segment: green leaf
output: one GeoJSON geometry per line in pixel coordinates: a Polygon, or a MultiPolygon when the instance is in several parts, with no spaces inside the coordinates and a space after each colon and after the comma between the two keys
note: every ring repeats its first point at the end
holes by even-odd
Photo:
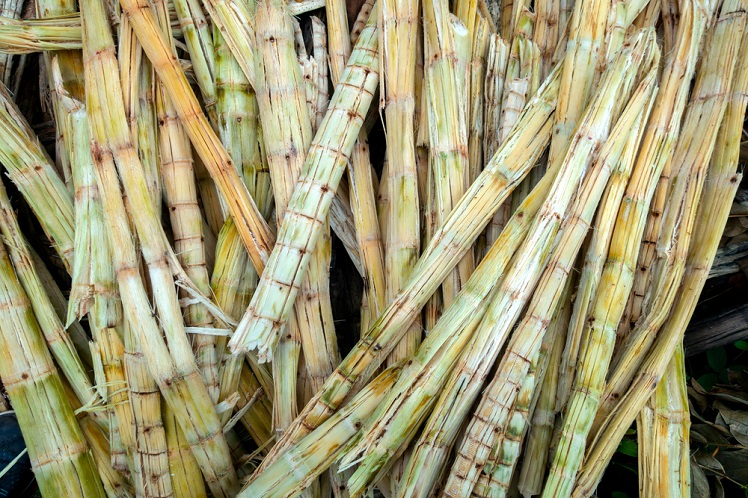
{"type": "Polygon", "coordinates": [[[707,360],[710,366],[715,372],[719,372],[723,371],[726,367],[727,363],[727,355],[724,347],[719,347],[707,351],[707,360]]]}
{"type": "Polygon", "coordinates": [[[633,457],[637,457],[638,453],[638,446],[636,442],[632,440],[624,439],[619,445],[617,451],[625,455],[633,457]]]}
{"type": "Polygon", "coordinates": [[[739,340],[734,343],[734,345],[735,347],[742,350],[748,350],[748,343],[747,341],[739,340]]]}
{"type": "Polygon", "coordinates": [[[701,376],[697,380],[698,384],[702,386],[706,391],[710,391],[719,380],[717,374],[713,373],[709,373],[701,376]]]}

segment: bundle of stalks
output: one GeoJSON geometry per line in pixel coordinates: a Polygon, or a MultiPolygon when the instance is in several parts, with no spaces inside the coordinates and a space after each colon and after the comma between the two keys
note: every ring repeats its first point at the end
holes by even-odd
{"type": "Polygon", "coordinates": [[[15,410],[42,496],[245,497],[560,497],[610,494],[602,475],[631,424],[637,424],[640,495],[686,497],[690,491],[689,417],[683,337],[721,240],[745,230],[723,232],[741,176],[738,170],[748,90],[748,21],[746,0],[554,0],[487,2],[480,0],[158,0],[39,0],[22,16],[20,1],[0,1],[0,160],[6,173],[0,188],[0,379],[15,410]]]}

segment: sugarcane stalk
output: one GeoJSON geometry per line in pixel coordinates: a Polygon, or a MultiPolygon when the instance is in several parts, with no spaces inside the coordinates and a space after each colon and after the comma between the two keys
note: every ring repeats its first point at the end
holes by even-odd
{"type": "Polygon", "coordinates": [[[173,491],[163,414],[161,407],[161,397],[156,383],[149,373],[145,355],[134,330],[138,326],[128,322],[124,326],[124,363],[129,394],[129,405],[132,415],[132,431],[134,435],[134,446],[132,456],[134,463],[133,481],[138,493],[144,496],[173,496],[173,491]]]}
{"type": "MultiPolygon", "coordinates": [[[[385,261],[386,271],[386,302],[391,301],[398,294],[417,260],[420,249],[420,201],[418,186],[415,146],[415,81],[417,50],[416,44],[419,12],[419,0],[404,1],[386,0],[381,5],[380,53],[383,66],[387,149],[387,171],[382,176],[383,180],[382,188],[386,188],[386,195],[389,201],[386,213],[380,218],[386,218],[387,232],[383,234],[386,241],[385,261]],[[383,54],[393,54],[385,58],[383,54]]],[[[415,323],[395,348],[388,361],[391,365],[413,353],[420,343],[422,334],[420,325],[415,323]]],[[[373,321],[383,311],[383,307],[372,313],[373,321]]]]}
{"type": "Polygon", "coordinates": [[[467,251],[511,189],[529,169],[550,137],[549,121],[554,111],[559,72],[555,71],[536,97],[528,106],[522,119],[523,126],[500,149],[489,166],[479,177],[445,224],[437,233],[412,273],[406,286],[333,373],[321,391],[310,401],[284,437],[278,442],[266,460],[270,462],[290,445],[330,416],[350,391],[368,380],[385,358],[445,277],[467,251]]]}
{"type": "Polygon", "coordinates": [[[295,445],[256,479],[243,488],[239,496],[244,497],[264,496],[269,497],[289,497],[297,495],[334,462],[341,451],[356,437],[363,422],[373,411],[389,389],[398,380],[402,364],[388,368],[378,376],[359,393],[342,409],[308,436],[295,445]]]}
{"type": "MultiPolygon", "coordinates": [[[[738,51],[729,45],[731,41],[724,33],[736,33],[739,28],[730,28],[724,20],[724,10],[718,21],[717,27],[728,31],[715,30],[713,37],[723,37],[722,44],[714,43],[709,46],[699,71],[672,160],[672,167],[669,173],[667,199],[659,226],[659,237],[655,244],[656,251],[649,293],[650,301],[644,303],[646,312],[620,345],[619,353],[613,357],[604,396],[599,411],[602,417],[620,396],[643,360],[642,353],[649,350],[657,332],[666,319],[676,297],[684,270],[689,238],[682,236],[681,224],[688,220],[697,206],[686,201],[691,197],[698,199],[701,187],[717,137],[730,94],[735,61],[728,59],[738,51]]],[[[641,253],[637,265],[640,274],[644,268],[641,253]]],[[[644,241],[648,237],[645,229],[644,241]]],[[[593,424],[593,432],[598,428],[593,424]]]]}
{"type": "MultiPolygon", "coordinates": [[[[469,90],[467,74],[461,66],[466,67],[471,56],[470,45],[472,41],[465,25],[449,13],[447,1],[423,2],[425,53],[425,77],[429,140],[429,165],[434,183],[434,207],[436,214],[436,226],[440,228],[468,187],[469,169],[467,120],[469,116],[469,103],[466,97],[469,90]]],[[[468,253],[442,285],[443,306],[449,306],[474,269],[473,253],[468,253]]]]}
{"type": "Polygon", "coordinates": [[[125,113],[130,127],[130,134],[145,172],[147,188],[154,206],[160,205],[162,197],[162,186],[159,156],[156,107],[156,84],[155,73],[149,61],[145,57],[128,19],[124,17],[119,24],[118,55],[125,113]]]}
{"type": "MultiPolygon", "coordinates": [[[[23,6],[23,2],[19,0],[5,0],[0,3],[0,14],[5,22],[12,24],[16,20],[20,18],[23,6]]],[[[12,81],[12,67],[15,61],[21,61],[17,58],[13,58],[11,54],[0,54],[0,80],[6,87],[13,88],[12,81]]]]}
{"type": "MultiPolygon", "coordinates": [[[[516,329],[496,372],[471,420],[450,472],[444,492],[448,496],[463,496],[470,493],[490,455],[490,449],[509,437],[507,424],[512,422],[511,413],[522,400],[518,399],[533,359],[538,357],[542,340],[547,331],[555,310],[559,308],[571,271],[609,178],[614,169],[631,168],[633,162],[624,163],[620,161],[628,146],[636,151],[644,121],[649,113],[656,88],[656,70],[648,72],[614,127],[581,186],[576,200],[572,205],[567,220],[561,228],[559,239],[536,289],[525,316],[516,329]]],[[[656,51],[642,62],[636,55],[642,57],[646,53],[636,54],[636,49],[643,52],[642,42],[634,44],[634,55],[625,50],[609,70],[607,78],[624,79],[627,73],[621,74],[621,63],[628,58],[632,64],[642,64],[642,70],[657,65],[659,55],[656,51]]],[[[612,92],[615,99],[625,98],[628,89],[611,86],[609,80],[603,80],[599,95],[593,99],[577,133],[594,122],[590,119],[596,112],[611,113],[615,111],[599,107],[599,100],[605,91],[612,92]]],[[[517,454],[501,454],[501,462],[505,465],[517,460],[517,454]]],[[[510,485],[507,479],[497,483],[505,489],[510,485]]],[[[578,143],[578,134],[572,142],[572,148],[578,143]]],[[[571,147],[566,160],[573,156],[571,147]]]]}
{"type": "Polygon", "coordinates": [[[160,32],[154,14],[150,9],[150,5],[142,0],[122,0],[121,4],[124,12],[128,17],[136,34],[174,105],[193,146],[210,173],[229,208],[244,243],[256,269],[262,270],[272,245],[272,234],[242,182],[234,167],[225,167],[231,164],[231,159],[203,113],[195,96],[164,35],[160,32]]]}
{"type": "Polygon", "coordinates": [[[14,408],[26,445],[39,488],[43,495],[52,496],[62,495],[73,497],[104,497],[105,493],[92,455],[77,421],[62,382],[48,350],[27,296],[15,273],[5,248],[0,246],[0,306],[3,318],[0,322],[0,350],[3,356],[0,362],[0,378],[14,408]]]}
{"type": "MultiPolygon", "coordinates": [[[[526,377],[523,381],[512,412],[508,418],[509,422],[504,433],[499,436],[476,484],[471,495],[499,497],[504,496],[511,492],[511,485],[527,431],[533,428],[528,423],[535,413],[542,392],[535,386],[545,386],[545,378],[556,365],[550,362],[552,353],[556,351],[560,354],[561,350],[563,335],[571,310],[570,302],[572,279],[567,279],[566,287],[559,305],[545,334],[537,354],[531,363],[526,377]]],[[[543,465],[546,458],[542,458],[543,465]]],[[[525,456],[527,462],[529,457],[525,456]]]]}
{"type": "MultiPolygon", "coordinates": [[[[11,60],[7,56],[46,51],[73,50],[81,48],[82,44],[80,25],[80,17],[76,15],[70,15],[65,17],[33,20],[17,20],[5,17],[0,18],[0,60],[11,60]]],[[[10,68],[9,63],[1,63],[3,74],[10,68]]],[[[4,82],[6,86],[12,82],[4,82]]]]}
{"type": "Polygon", "coordinates": [[[370,19],[370,25],[361,36],[338,86],[323,122],[312,143],[279,232],[276,247],[246,313],[228,344],[234,352],[256,349],[261,360],[267,361],[288,318],[302,280],[306,275],[314,246],[324,228],[324,222],[335,192],[363,122],[363,114],[371,103],[378,80],[376,24],[370,19]]]}
{"type": "MultiPolygon", "coordinates": [[[[661,329],[646,358],[633,377],[619,402],[612,404],[601,414],[601,420],[595,424],[602,427],[595,436],[593,445],[588,454],[602,454],[607,463],[609,450],[599,438],[603,433],[617,438],[619,427],[612,422],[630,417],[630,403],[633,397],[642,408],[647,400],[641,401],[642,391],[641,381],[654,375],[656,381],[665,369],[663,356],[673,351],[680,339],[672,337],[674,326],[686,327],[682,320],[688,321],[695,305],[693,296],[684,297],[684,289],[694,289],[698,296],[701,287],[698,283],[706,278],[702,273],[708,273],[714,254],[716,231],[725,224],[726,216],[723,211],[727,202],[724,198],[732,199],[734,188],[733,182],[740,182],[740,176],[733,175],[738,161],[738,150],[742,127],[741,120],[748,102],[745,91],[748,86],[748,67],[742,59],[737,66],[731,89],[726,97],[727,103],[724,120],[719,131],[702,192],[686,263],[686,267],[679,294],[674,304],[673,312],[661,329]],[[657,346],[668,340],[669,351],[657,346]],[[656,370],[652,371],[653,358],[657,360],[656,370]],[[627,408],[625,413],[617,413],[621,407],[627,408]]],[[[599,479],[602,469],[591,463],[584,475],[587,481],[599,479]]],[[[725,57],[734,57],[735,49],[722,48],[720,52],[725,57]]],[[[704,74],[704,84],[708,85],[708,78],[704,74]]],[[[747,45],[744,38],[740,50],[747,45]]],[[[687,20],[682,19],[680,29],[687,20]]]]}
{"type": "MultiPolygon", "coordinates": [[[[68,147],[64,144],[70,131],[66,129],[64,119],[58,107],[51,70],[52,53],[44,53],[43,58],[46,71],[46,79],[49,86],[56,125],[55,155],[57,168],[62,174],[67,185],[70,178],[70,167],[67,153],[68,147]]],[[[82,101],[84,97],[84,86],[83,63],[80,51],[76,50],[56,51],[54,55],[58,60],[59,67],[65,87],[71,96],[77,100],[82,101]]],[[[40,0],[34,4],[37,18],[44,18],[57,17],[76,13],[78,9],[76,2],[68,0],[40,0]]]]}
{"type": "MultiPolygon", "coordinates": [[[[351,153],[349,172],[351,203],[357,243],[360,251],[369,312],[373,316],[378,316],[383,309],[386,301],[385,263],[381,237],[377,217],[375,192],[373,186],[368,144],[368,134],[362,128],[351,153]]],[[[345,0],[326,0],[327,25],[330,60],[330,69],[333,85],[337,85],[342,79],[352,49],[345,0]]]]}
{"type": "Polygon", "coordinates": [[[596,78],[600,56],[604,42],[606,23],[610,1],[601,0],[580,0],[574,2],[569,20],[568,39],[564,42],[566,50],[562,60],[561,88],[559,92],[558,110],[549,155],[549,164],[553,164],[559,156],[563,156],[566,152],[579,120],[585,109],[593,90],[593,83],[596,78]]]}
{"type": "MultiPolygon", "coordinates": [[[[675,302],[670,316],[661,329],[655,342],[622,398],[610,411],[599,432],[593,436],[577,481],[575,495],[580,496],[591,493],[601,479],[603,472],[624,434],[655,390],[659,380],[665,372],[675,350],[682,341],[683,333],[692,315],[713,261],[736,190],[743,175],[735,172],[738,161],[740,137],[742,133],[742,121],[748,100],[746,92],[748,81],[748,65],[741,59],[729,99],[725,120],[720,131],[700,198],[687,258],[686,267],[679,294],[675,302]]],[[[687,16],[688,10],[684,8],[678,31],[683,30],[689,21],[687,16]]],[[[742,48],[746,44],[743,36],[742,48]]]]}
{"type": "MultiPolygon", "coordinates": [[[[187,136],[179,122],[174,106],[164,90],[161,82],[157,80],[156,103],[159,126],[160,155],[164,197],[169,212],[174,240],[174,246],[177,257],[189,277],[195,284],[202,294],[208,295],[211,291],[205,257],[203,238],[202,215],[200,211],[193,167],[192,150],[187,136]]],[[[218,368],[215,336],[204,334],[194,334],[192,339],[198,368],[202,375],[212,399],[217,403],[219,395],[218,368]]],[[[199,303],[188,306],[184,314],[185,326],[212,328],[213,318],[205,306],[199,303]]],[[[161,28],[168,39],[172,40],[166,5],[164,1],[156,1],[153,6],[161,28]]],[[[188,31],[183,24],[183,30],[188,37],[188,31]]]]}
{"type": "Polygon", "coordinates": [[[111,463],[114,456],[110,449],[110,442],[112,434],[110,433],[108,439],[106,433],[89,417],[85,417],[79,420],[81,430],[90,449],[91,454],[98,470],[102,485],[106,496],[110,498],[131,498],[134,496],[132,487],[123,474],[113,467],[111,463]]]}
{"type": "Polygon", "coordinates": [[[130,324],[137,329],[137,336],[148,362],[150,372],[176,415],[211,490],[217,496],[231,495],[238,484],[227,446],[207,389],[196,368],[193,354],[185,332],[168,258],[169,251],[145,184],[143,170],[128,134],[119,84],[106,84],[114,76],[118,82],[117,63],[113,56],[113,43],[101,3],[93,0],[83,5],[84,42],[87,94],[92,143],[99,185],[103,198],[112,240],[113,256],[124,307],[130,324]],[[162,339],[137,272],[137,259],[121,198],[114,166],[115,160],[129,200],[139,207],[130,211],[139,236],[153,289],[154,303],[169,344],[162,339]]]}
{"type": "MultiPolygon", "coordinates": [[[[501,130],[503,94],[506,78],[506,70],[509,57],[509,48],[500,35],[496,34],[490,37],[487,60],[485,88],[484,125],[485,129],[484,136],[484,165],[488,164],[501,143],[500,129],[501,130]]],[[[510,206],[505,202],[492,218],[486,231],[486,246],[490,247],[497,239],[512,214],[509,210],[510,206]]]]}
{"type": "Polygon", "coordinates": [[[73,196],[59,176],[51,161],[5,87],[1,86],[0,94],[0,159],[8,175],[24,197],[39,221],[42,228],[62,260],[64,267],[68,270],[72,269],[74,246],[74,219],[73,196]]]}
{"type": "Polygon", "coordinates": [[[538,47],[540,54],[540,79],[543,81],[552,67],[552,59],[560,37],[559,30],[560,32],[559,19],[561,3],[559,0],[542,0],[535,3],[535,14],[533,34],[533,40],[538,47]]]}
{"type": "Polygon", "coordinates": [[[636,163],[618,214],[607,257],[598,287],[598,292],[591,304],[574,382],[566,411],[560,440],[554,456],[549,477],[543,492],[543,497],[568,496],[572,493],[574,478],[581,462],[586,437],[592,423],[590,412],[596,410],[612,352],[615,330],[625,307],[625,300],[633,284],[634,265],[638,254],[637,246],[643,232],[648,206],[654,192],[654,178],[658,177],[667,157],[658,154],[664,149],[669,150],[679,132],[679,124],[685,104],[687,92],[705,19],[701,6],[695,4],[689,20],[694,24],[683,22],[687,28],[682,32],[680,49],[669,59],[664,70],[660,93],[636,163]]]}
{"type": "MultiPolygon", "coordinates": [[[[211,30],[203,10],[202,3],[196,0],[174,0],[174,9],[177,15],[195,76],[203,101],[203,105],[211,122],[216,124],[217,120],[215,106],[217,98],[216,94],[215,71],[215,54],[211,30]]],[[[162,24],[162,28],[168,39],[170,31],[167,11],[166,24],[162,24]]]]}
{"type": "Polygon", "coordinates": [[[351,30],[350,36],[351,44],[355,45],[369,17],[372,12],[377,0],[365,0],[360,8],[351,30]]]}
{"type": "Polygon", "coordinates": [[[484,115],[484,100],[486,73],[486,60],[491,33],[489,24],[484,17],[477,15],[476,24],[473,34],[472,47],[473,51],[470,68],[470,103],[468,148],[469,166],[469,177],[468,184],[472,183],[477,177],[483,167],[484,115]]]}
{"type": "Polygon", "coordinates": [[[187,497],[202,498],[207,496],[204,483],[197,462],[191,451],[189,442],[185,437],[174,414],[166,403],[162,403],[161,408],[162,412],[163,426],[159,431],[165,434],[168,451],[168,470],[174,495],[178,497],[187,497]]]}
{"type": "Polygon", "coordinates": [[[686,497],[691,495],[690,469],[689,432],[691,423],[688,408],[687,381],[685,372],[684,351],[681,345],[676,348],[675,354],[669,363],[663,377],[650,399],[637,417],[637,433],[639,453],[638,457],[640,478],[639,483],[640,496],[648,497],[665,496],[686,497]]]}
{"type": "Polygon", "coordinates": [[[556,391],[560,374],[557,367],[560,363],[566,337],[564,333],[558,333],[549,354],[548,366],[539,390],[537,402],[533,412],[523,458],[517,487],[523,497],[527,498],[541,493],[543,484],[551,439],[557,413],[555,407],[556,391]]]}

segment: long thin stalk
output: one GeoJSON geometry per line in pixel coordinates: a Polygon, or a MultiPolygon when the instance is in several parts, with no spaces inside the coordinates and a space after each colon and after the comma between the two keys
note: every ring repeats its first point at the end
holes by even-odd
{"type": "MultiPolygon", "coordinates": [[[[5,22],[11,22],[21,17],[21,13],[23,6],[23,2],[20,0],[3,0],[0,4],[0,14],[4,19],[5,22]]],[[[6,87],[13,88],[12,83],[12,72],[14,61],[17,63],[20,59],[14,57],[10,54],[0,54],[0,80],[6,87]]]]}
{"type": "MultiPolygon", "coordinates": [[[[412,323],[433,292],[470,247],[512,187],[529,169],[550,137],[550,123],[555,107],[555,99],[558,86],[558,70],[529,105],[522,119],[522,131],[512,136],[497,153],[492,162],[473,185],[444,226],[439,230],[412,273],[406,286],[333,373],[321,391],[307,405],[286,435],[276,445],[272,453],[274,458],[295,441],[325,420],[334,412],[349,392],[368,380],[384,360],[401,336],[412,323]]],[[[269,455],[265,460],[272,461],[269,455]]]]}
{"type": "MultiPolygon", "coordinates": [[[[388,207],[385,257],[387,286],[387,301],[393,300],[401,289],[418,257],[420,250],[420,209],[415,148],[415,83],[419,0],[394,1],[387,0],[382,3],[381,14],[380,50],[383,60],[387,149],[387,176],[383,175],[390,201],[388,207]]],[[[396,347],[388,360],[391,364],[413,353],[421,342],[421,326],[415,323],[396,347]]],[[[372,315],[375,320],[383,309],[372,315]]]]}
{"type": "MultiPolygon", "coordinates": [[[[471,420],[447,481],[444,492],[448,497],[470,494],[489,456],[487,449],[494,447],[498,441],[509,437],[507,425],[511,420],[510,414],[518,401],[517,397],[528,373],[532,359],[537,357],[544,336],[561,299],[575,261],[609,178],[615,168],[632,168],[632,162],[624,163],[620,161],[628,146],[637,149],[644,121],[649,113],[656,88],[656,69],[649,71],[627,106],[583,181],[576,200],[571,207],[568,220],[561,228],[561,233],[546,269],[538,284],[525,316],[517,327],[494,376],[471,420]],[[480,448],[476,452],[470,448],[480,448]]],[[[641,64],[644,68],[658,65],[657,53],[652,60],[634,60],[632,64],[641,64]]],[[[623,79],[625,74],[617,74],[615,62],[609,70],[609,78],[623,79]]],[[[625,98],[627,91],[613,87],[615,99],[625,98]]],[[[519,455],[502,455],[502,462],[509,463],[519,455]]],[[[578,133],[588,125],[590,113],[580,123],[578,133]]],[[[596,107],[599,96],[591,102],[589,113],[596,107]]],[[[606,90],[607,81],[602,81],[600,92],[606,90]]],[[[612,111],[600,108],[603,113],[612,111]]],[[[578,142],[575,136],[572,147],[578,142]]],[[[624,51],[622,55],[633,57],[624,51]]],[[[501,483],[508,487],[509,481],[501,483]]]]}
{"type": "Polygon", "coordinates": [[[256,479],[243,488],[240,497],[287,497],[296,496],[327,468],[331,465],[346,445],[357,436],[361,424],[374,410],[387,391],[397,380],[400,374],[402,365],[396,365],[384,371],[351,400],[346,406],[287,452],[256,479]]]}
{"type": "Polygon", "coordinates": [[[0,308],[2,312],[0,323],[0,349],[2,356],[0,363],[0,377],[15,411],[23,435],[34,472],[42,494],[50,496],[63,495],[73,497],[105,497],[104,492],[91,451],[88,447],[68,399],[67,394],[47,347],[27,297],[14,271],[5,248],[0,245],[0,308]]]}
{"type": "Polygon", "coordinates": [[[633,284],[634,267],[650,201],[654,192],[654,178],[658,177],[667,158],[660,153],[671,148],[679,132],[679,126],[704,24],[708,17],[698,3],[686,12],[679,48],[667,62],[663,74],[660,93],[622,204],[618,214],[607,258],[600,281],[599,290],[591,306],[584,332],[582,349],[575,379],[565,414],[559,445],[555,452],[550,474],[543,493],[544,498],[571,495],[575,474],[582,460],[582,450],[592,422],[592,415],[588,413],[596,409],[612,351],[611,341],[615,338],[615,330],[625,307],[625,300],[633,284]]]}
{"type": "Polygon", "coordinates": [[[130,325],[137,328],[137,334],[152,374],[167,401],[171,405],[199,463],[209,487],[216,496],[232,495],[238,484],[228,448],[209,394],[196,368],[193,354],[185,332],[170,266],[166,258],[169,252],[146,187],[143,171],[128,133],[120,86],[111,82],[113,76],[117,82],[118,70],[113,54],[113,42],[101,3],[92,0],[85,3],[83,8],[84,44],[88,108],[97,176],[104,201],[113,247],[119,248],[113,255],[124,306],[130,325]],[[139,236],[154,292],[154,302],[169,345],[162,339],[137,272],[137,259],[121,198],[114,166],[115,160],[129,200],[139,207],[130,211],[139,236]]]}
{"type": "Polygon", "coordinates": [[[236,169],[231,165],[231,159],[203,113],[185,75],[174,56],[166,37],[159,31],[157,22],[149,4],[143,0],[122,0],[121,4],[124,12],[129,18],[136,34],[174,105],[193,146],[210,173],[229,208],[244,243],[256,269],[262,270],[272,245],[272,234],[242,182],[236,169]]]}
{"type": "MultiPolygon", "coordinates": [[[[81,48],[82,44],[80,25],[80,16],[72,16],[35,20],[16,20],[4,18],[0,21],[0,59],[5,58],[9,55],[16,54],[26,54],[43,51],[75,50],[81,48]]],[[[10,68],[9,64],[1,67],[10,68]]],[[[12,82],[3,83],[7,85],[12,82]]]]}

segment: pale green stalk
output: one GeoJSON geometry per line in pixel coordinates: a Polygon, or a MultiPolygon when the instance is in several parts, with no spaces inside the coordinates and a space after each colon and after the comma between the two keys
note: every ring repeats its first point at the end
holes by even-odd
{"type": "MultiPolygon", "coordinates": [[[[13,89],[12,80],[12,74],[13,64],[22,62],[20,58],[15,58],[8,54],[0,54],[0,81],[7,87],[13,89]]],[[[0,4],[0,16],[2,16],[4,22],[11,22],[20,18],[23,5],[23,0],[3,0],[0,4]]]]}
{"type": "Polygon", "coordinates": [[[341,451],[357,437],[361,425],[373,411],[389,389],[397,381],[403,365],[396,365],[387,369],[374,379],[341,410],[288,451],[258,477],[245,486],[239,496],[247,498],[254,497],[288,497],[297,496],[318,476],[334,462],[341,451]]]}
{"type": "Polygon", "coordinates": [[[698,8],[687,11],[679,49],[668,61],[663,74],[660,94],[643,141],[642,147],[617,218],[606,263],[598,286],[599,290],[591,306],[584,332],[579,364],[565,416],[559,444],[555,452],[549,477],[543,493],[544,498],[569,496],[582,458],[583,448],[592,423],[592,413],[597,407],[612,352],[615,330],[625,308],[625,301],[633,284],[634,267],[650,201],[654,192],[655,183],[653,179],[658,177],[669,155],[661,156],[661,152],[669,152],[679,132],[679,125],[687,94],[706,15],[697,3],[698,8]]]}
{"type": "MultiPolygon", "coordinates": [[[[596,488],[609,461],[623,436],[654,391],[658,381],[665,372],[674,352],[681,342],[706,280],[728,217],[734,195],[742,177],[740,173],[735,173],[739,158],[739,147],[742,130],[742,122],[747,102],[748,66],[743,57],[738,68],[726,116],[702,191],[680,291],[669,318],[659,332],[658,337],[627,391],[616,405],[610,411],[600,431],[593,436],[578,478],[575,492],[575,496],[588,496],[596,488]]],[[[678,30],[683,30],[689,19],[683,16],[678,30]]],[[[688,10],[683,9],[681,14],[687,14],[688,10]]],[[[743,37],[742,48],[747,43],[743,37]]]]}
{"type": "Polygon", "coordinates": [[[370,19],[370,26],[365,30],[352,54],[321,126],[310,147],[296,187],[290,199],[267,270],[263,273],[249,308],[236,330],[229,344],[234,352],[258,349],[261,361],[267,361],[279,338],[282,327],[286,324],[302,281],[308,271],[312,251],[324,228],[326,216],[363,122],[365,113],[371,103],[378,80],[377,32],[375,23],[370,19]]]}
{"type": "MultiPolygon", "coordinates": [[[[82,45],[80,25],[80,17],[71,15],[66,17],[32,20],[17,20],[9,18],[0,18],[0,70],[3,74],[3,80],[8,79],[6,73],[10,68],[10,54],[27,54],[36,52],[80,49],[82,45]]],[[[13,83],[3,81],[6,85],[13,83]]]]}
{"type": "Polygon", "coordinates": [[[22,194],[36,216],[49,240],[61,258],[66,269],[70,270],[73,264],[74,236],[74,217],[73,196],[58,174],[35,134],[13,101],[5,86],[0,86],[0,160],[7,174],[22,194]]]}
{"type": "Polygon", "coordinates": [[[533,33],[533,41],[538,47],[540,54],[540,80],[543,81],[552,68],[552,61],[553,55],[556,50],[560,35],[559,17],[561,4],[560,0],[536,0],[534,9],[535,19],[533,33]]]}
{"type": "Polygon", "coordinates": [[[606,23],[610,0],[576,0],[573,4],[573,10],[570,15],[567,40],[563,42],[566,46],[562,64],[561,88],[559,94],[558,110],[549,155],[549,165],[553,163],[565,154],[580,118],[586,107],[593,90],[593,84],[597,78],[599,61],[604,44],[606,23]]]}
{"type": "MultiPolygon", "coordinates": [[[[180,264],[185,268],[185,272],[203,295],[209,295],[211,291],[205,257],[205,247],[203,241],[203,225],[194,173],[192,149],[188,138],[179,122],[175,108],[160,82],[156,83],[156,105],[159,124],[160,166],[163,182],[164,198],[169,214],[174,240],[174,249],[180,264]]],[[[194,334],[192,338],[198,369],[202,375],[213,401],[217,402],[219,397],[218,364],[216,353],[216,337],[208,334],[194,334]]],[[[188,306],[184,313],[185,326],[212,328],[213,318],[205,306],[199,303],[188,306]]],[[[165,1],[154,1],[154,10],[162,30],[168,38],[172,39],[165,1]]],[[[186,297],[184,291],[181,296],[186,297]]]]}
{"type": "MultiPolygon", "coordinates": [[[[365,383],[378,368],[448,273],[468,250],[513,186],[525,175],[550,137],[549,121],[554,113],[559,71],[555,71],[536,97],[528,106],[521,120],[523,125],[500,149],[489,166],[479,177],[445,224],[438,232],[414,269],[405,288],[374,324],[367,335],[357,344],[328,380],[323,388],[307,406],[288,432],[271,453],[273,459],[288,447],[330,416],[350,391],[365,383]]],[[[269,455],[266,461],[272,461],[269,455]]]]}
{"type": "Polygon", "coordinates": [[[469,161],[469,184],[473,182],[483,168],[484,162],[483,154],[484,128],[484,102],[486,71],[486,58],[488,54],[489,42],[491,35],[489,23],[483,17],[478,15],[472,41],[472,47],[473,51],[470,68],[470,105],[468,151],[469,161]]]}
{"type": "Polygon", "coordinates": [[[651,498],[665,496],[686,498],[691,496],[689,433],[691,423],[688,405],[687,382],[683,348],[682,344],[677,347],[674,355],[668,365],[663,378],[637,418],[639,481],[640,497],[651,498]]]}
{"type": "Polygon", "coordinates": [[[92,143],[100,189],[103,195],[112,239],[113,255],[124,306],[131,324],[135,327],[151,373],[174,412],[189,441],[211,491],[218,496],[231,495],[238,484],[226,442],[208,392],[197,370],[191,348],[185,332],[168,257],[170,253],[147,189],[143,169],[128,133],[112,38],[101,2],[86,1],[83,8],[84,43],[87,95],[92,143]],[[147,264],[156,308],[168,343],[164,342],[153,317],[146,318],[141,315],[150,311],[150,306],[136,270],[137,258],[124,212],[113,162],[117,164],[129,202],[137,208],[130,211],[142,245],[142,252],[147,264]]]}
{"type": "MultiPolygon", "coordinates": [[[[649,113],[656,88],[656,70],[650,70],[630,99],[626,109],[618,120],[582,183],[563,226],[548,264],[538,284],[525,316],[516,329],[493,378],[473,415],[450,472],[444,492],[445,496],[465,496],[471,492],[490,456],[490,449],[511,437],[508,433],[513,422],[511,414],[523,403],[528,406],[527,400],[518,399],[532,363],[536,359],[556,309],[561,309],[561,301],[566,294],[564,290],[605,188],[612,173],[616,169],[631,168],[632,162],[622,163],[621,158],[629,147],[635,149],[639,142],[644,121],[649,113]]],[[[654,39],[640,36],[640,41],[634,44],[633,54],[627,50],[614,62],[600,87],[600,94],[594,98],[586,115],[582,120],[567,157],[568,162],[579,142],[580,132],[586,137],[592,134],[584,128],[594,123],[591,119],[595,113],[616,114],[610,100],[607,108],[599,106],[601,98],[613,96],[613,101],[625,99],[629,89],[611,85],[610,79],[634,78],[635,72],[630,69],[626,72],[625,62],[642,66],[641,72],[658,65],[659,53],[656,49],[647,56],[645,50],[654,46],[654,39]],[[642,40],[650,42],[649,48],[642,40]]],[[[503,454],[500,461],[505,466],[513,466],[518,456],[518,450],[513,454],[503,454]]],[[[506,491],[511,474],[498,482],[506,491]]]]}
{"type": "MultiPolygon", "coordinates": [[[[467,120],[469,116],[469,81],[466,70],[471,54],[470,45],[472,41],[466,27],[455,16],[450,16],[446,0],[423,2],[424,30],[425,90],[426,94],[429,140],[429,165],[434,183],[434,209],[436,213],[436,227],[441,227],[467,189],[469,176],[468,137],[467,120]]],[[[445,280],[441,287],[444,307],[449,306],[474,269],[474,256],[470,251],[445,280]]]]}
{"type": "MultiPolygon", "coordinates": [[[[402,288],[418,258],[420,250],[420,211],[415,146],[415,86],[419,7],[419,0],[386,0],[382,3],[381,12],[380,50],[383,68],[384,106],[386,122],[387,162],[386,177],[383,170],[383,185],[389,202],[385,213],[387,230],[384,236],[386,250],[385,254],[387,294],[386,301],[391,302],[402,288]]],[[[392,364],[413,353],[421,342],[422,333],[420,324],[415,323],[397,345],[387,361],[392,364]]],[[[384,310],[380,307],[372,316],[372,322],[384,310]]],[[[362,332],[368,331],[368,325],[362,332]]]]}
{"type": "Polygon", "coordinates": [[[2,357],[0,364],[0,377],[16,414],[40,491],[45,496],[88,497],[104,497],[105,495],[94,460],[68,399],[68,395],[50,354],[29,301],[16,275],[4,247],[0,244],[0,308],[2,312],[0,323],[0,350],[2,357]]]}

